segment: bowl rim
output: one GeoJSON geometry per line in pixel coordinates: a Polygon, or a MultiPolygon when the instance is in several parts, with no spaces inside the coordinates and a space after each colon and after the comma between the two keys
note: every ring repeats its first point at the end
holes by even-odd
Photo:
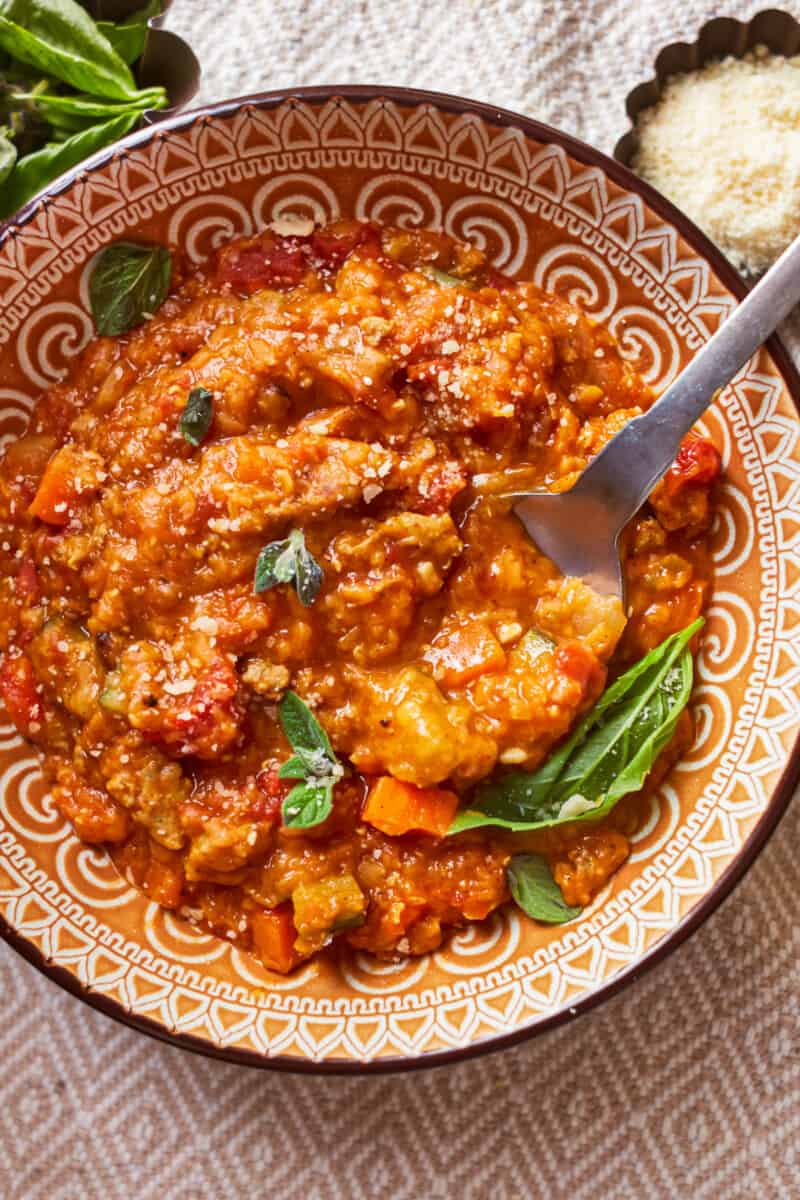
{"type": "MultiPolygon", "coordinates": [[[[540,1020],[504,1034],[485,1036],[466,1046],[424,1053],[417,1057],[394,1055],[367,1061],[336,1059],[315,1061],[286,1055],[264,1056],[252,1050],[215,1045],[199,1036],[171,1031],[147,1016],[131,1014],[120,1002],[93,991],[66,968],[52,962],[0,916],[0,937],[27,961],[68,992],[121,1023],[168,1044],[209,1057],[247,1066],[296,1074],[341,1075],[376,1075],[426,1069],[447,1065],[508,1048],[551,1030],[596,1007],[657,965],[696,931],[731,893],[763,849],[786,810],[800,778],[800,736],[799,732],[783,771],[762,814],[740,852],[687,915],[636,962],[623,969],[599,987],[540,1020]]],[[[666,198],[619,161],[570,134],[507,109],[445,93],[392,86],[342,84],[285,88],[250,94],[188,110],[135,133],[103,149],[59,177],[30,200],[0,228],[0,249],[56,196],[99,167],[145,143],[195,123],[229,115],[247,107],[270,109],[294,100],[317,105],[336,99],[365,103],[383,98],[405,108],[428,104],[440,110],[460,115],[469,113],[494,126],[513,127],[542,144],[556,144],[584,165],[600,168],[615,184],[639,196],[707,261],[722,283],[739,301],[748,293],[747,284],[708,237],[666,198]]],[[[800,420],[800,376],[777,334],[764,343],[783,378],[800,420]]]]}

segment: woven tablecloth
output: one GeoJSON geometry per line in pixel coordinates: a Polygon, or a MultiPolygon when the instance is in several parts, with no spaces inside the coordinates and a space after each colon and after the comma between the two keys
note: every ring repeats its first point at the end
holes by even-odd
{"type": "MultiPolygon", "coordinates": [[[[800,989],[800,805],[795,803],[742,885],[694,937],[646,977],[585,1017],[525,1045],[468,1063],[405,1076],[360,1078],[303,1077],[263,1073],[194,1056],[122,1027],[62,992],[4,945],[0,946],[0,1195],[5,1200],[217,1200],[224,1197],[338,1200],[354,1197],[419,1200],[536,1197],[609,1200],[800,1197],[800,989]]],[[[649,76],[654,54],[667,42],[693,36],[711,15],[751,16],[761,6],[730,1],[724,8],[702,0],[442,0],[304,0],[175,0],[169,25],[191,42],[203,65],[202,102],[251,91],[316,83],[386,83],[448,91],[505,106],[562,127],[609,152],[626,124],[623,99],[632,85],[649,76]]]]}

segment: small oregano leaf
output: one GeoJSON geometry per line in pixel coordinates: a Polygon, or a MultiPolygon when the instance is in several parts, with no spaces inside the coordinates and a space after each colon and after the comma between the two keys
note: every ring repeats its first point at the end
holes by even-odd
{"type": "Polygon", "coordinates": [[[565,903],[560,889],[555,881],[545,858],[536,854],[522,854],[513,856],[507,870],[508,883],[515,902],[529,917],[548,924],[561,924],[578,917],[583,910],[579,907],[571,907],[565,903]]]}
{"type": "Polygon", "coordinates": [[[98,333],[105,336],[115,336],[133,329],[151,317],[160,308],[168,292],[172,265],[170,251],[159,246],[117,242],[105,248],[97,257],[92,272],[89,287],[91,308],[98,333]]]}
{"type": "Polygon", "coordinates": [[[282,819],[284,826],[294,828],[311,828],[323,822],[330,814],[332,809],[333,789],[331,783],[308,783],[304,782],[296,785],[284,799],[282,807],[282,819]]]}
{"type": "Polygon", "coordinates": [[[190,391],[187,402],[182,412],[179,425],[180,431],[185,440],[195,447],[200,445],[208,433],[213,417],[213,394],[203,387],[196,387],[190,391]]]}
{"type": "Polygon", "coordinates": [[[254,587],[255,593],[260,593],[280,584],[292,584],[302,604],[307,607],[313,603],[320,589],[323,579],[322,568],[307,548],[302,530],[291,530],[288,538],[270,543],[261,550],[256,565],[254,587]]]}
{"type": "Polygon", "coordinates": [[[302,780],[287,794],[282,807],[282,819],[285,826],[295,828],[309,828],[319,824],[329,816],[332,808],[334,786],[344,774],[344,768],[336,757],[326,733],[309,708],[295,692],[287,691],[278,707],[278,715],[283,731],[293,750],[293,755],[281,767],[278,773],[280,778],[302,780]]]}

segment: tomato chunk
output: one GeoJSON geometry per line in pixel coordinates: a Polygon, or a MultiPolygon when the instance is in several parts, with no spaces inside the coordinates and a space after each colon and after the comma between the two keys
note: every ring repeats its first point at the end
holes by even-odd
{"type": "Polygon", "coordinates": [[[29,658],[23,654],[5,657],[0,665],[0,693],[10,718],[20,733],[28,738],[40,731],[44,718],[42,705],[36,690],[36,681],[32,664],[29,658]]]}
{"type": "Polygon", "coordinates": [[[710,484],[717,479],[721,471],[721,458],[715,446],[707,439],[690,435],[682,443],[671,472],[675,473],[682,483],[710,484]]]}
{"type": "Polygon", "coordinates": [[[446,789],[432,788],[422,788],[397,780],[390,776],[380,776],[368,794],[362,814],[364,821],[390,836],[399,836],[412,832],[421,832],[437,837],[444,837],[452,822],[458,807],[458,798],[455,793],[446,789]]]}
{"type": "Polygon", "coordinates": [[[292,909],[290,904],[284,904],[272,910],[259,910],[252,916],[251,925],[255,952],[262,962],[267,968],[283,974],[288,973],[302,961],[302,957],[293,946],[297,935],[292,918],[292,909]]]}
{"type": "Polygon", "coordinates": [[[131,820],[127,811],[116,803],[105,793],[83,783],[74,772],[69,771],[69,777],[63,779],[53,791],[53,796],[56,806],[72,824],[78,837],[89,843],[114,842],[123,842],[130,832],[131,820]]]}
{"type": "Polygon", "coordinates": [[[584,696],[596,697],[603,688],[606,677],[606,670],[589,648],[577,641],[571,641],[566,643],[556,651],[555,662],[557,669],[577,682],[583,690],[584,696]]]}
{"type": "Polygon", "coordinates": [[[16,595],[24,602],[31,604],[36,604],[40,597],[40,586],[36,564],[31,558],[22,559],[16,578],[15,585],[16,595]]]}
{"type": "Polygon", "coordinates": [[[249,295],[264,288],[281,289],[296,286],[302,279],[308,265],[305,244],[307,240],[296,236],[283,237],[267,232],[246,242],[238,242],[222,251],[218,258],[217,275],[220,282],[231,286],[237,291],[249,295]]]}

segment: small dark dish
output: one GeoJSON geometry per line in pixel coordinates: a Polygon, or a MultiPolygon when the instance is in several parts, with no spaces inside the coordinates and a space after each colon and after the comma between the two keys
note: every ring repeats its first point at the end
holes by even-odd
{"type": "MultiPolygon", "coordinates": [[[[176,34],[162,27],[173,0],[162,0],[162,13],[148,22],[149,28],[144,54],[135,67],[135,78],[141,87],[164,85],[171,101],[169,108],[145,113],[145,123],[153,124],[175,113],[188,104],[197,92],[201,73],[200,64],[188,44],[176,34]]],[[[142,7],[140,0],[82,0],[83,5],[96,20],[122,21],[142,7]]]]}

